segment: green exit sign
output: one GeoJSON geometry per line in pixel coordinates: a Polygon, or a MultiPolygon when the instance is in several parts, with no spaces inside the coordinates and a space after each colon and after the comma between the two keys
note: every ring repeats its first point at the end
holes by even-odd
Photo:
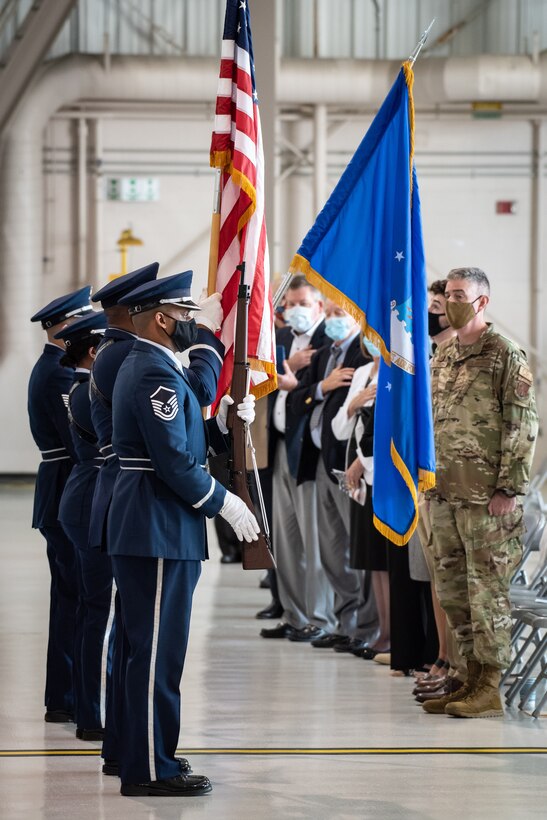
{"type": "Polygon", "coordinates": [[[149,177],[108,177],[106,180],[106,198],[110,201],[135,202],[157,202],[160,198],[160,183],[159,178],[149,177]]]}

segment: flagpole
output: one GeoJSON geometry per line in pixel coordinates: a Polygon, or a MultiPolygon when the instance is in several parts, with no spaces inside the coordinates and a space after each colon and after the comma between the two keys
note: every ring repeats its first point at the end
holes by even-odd
{"type": "Polygon", "coordinates": [[[210,249],[209,254],[208,277],[208,287],[207,285],[208,296],[216,292],[216,280],[218,264],[219,241],[221,213],[221,168],[215,168],[215,178],[213,208],[211,224],[210,249]]]}
{"type": "MultiPolygon", "coordinates": [[[[430,32],[436,20],[435,16],[423,33],[414,50],[407,60],[412,68],[428,38],[430,32]]],[[[293,274],[289,271],[283,278],[273,297],[273,308],[274,310],[281,302],[290,284],[293,274]]]]}
{"type": "Polygon", "coordinates": [[[427,28],[426,28],[411,55],[409,56],[408,61],[412,67],[426,42],[429,35],[430,31],[433,26],[435,22],[436,18],[434,17],[427,28]]]}
{"type": "Polygon", "coordinates": [[[289,286],[293,276],[293,275],[290,271],[285,274],[272,299],[273,311],[277,308],[281,302],[289,286]]]}

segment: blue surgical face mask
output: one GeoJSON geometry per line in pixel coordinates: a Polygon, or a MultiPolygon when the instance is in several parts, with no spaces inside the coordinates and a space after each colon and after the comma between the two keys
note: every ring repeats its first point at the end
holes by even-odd
{"type": "Polygon", "coordinates": [[[325,334],[334,341],[343,341],[349,334],[351,329],[352,323],[350,318],[346,316],[342,317],[335,316],[327,318],[325,324],[325,334]]]}
{"type": "Polygon", "coordinates": [[[310,329],[314,323],[313,315],[313,308],[297,305],[293,307],[285,309],[284,318],[297,333],[304,333],[310,329]]]}
{"type": "Polygon", "coordinates": [[[363,343],[369,354],[373,357],[381,357],[381,351],[367,338],[363,336],[363,343]]]}

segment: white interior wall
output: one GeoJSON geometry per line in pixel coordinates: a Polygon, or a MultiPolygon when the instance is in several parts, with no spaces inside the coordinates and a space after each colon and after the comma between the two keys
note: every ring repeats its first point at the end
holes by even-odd
{"type": "MultiPolygon", "coordinates": [[[[422,118],[418,115],[416,160],[420,182],[426,255],[430,280],[442,276],[452,267],[468,264],[482,266],[493,281],[492,315],[503,329],[525,343],[529,341],[530,313],[530,277],[531,127],[527,121],[479,121],[468,118],[422,118]],[[497,199],[517,201],[517,214],[503,217],[494,213],[497,199]]],[[[211,123],[205,111],[191,119],[118,119],[111,114],[102,121],[103,175],[159,176],[161,188],[159,203],[99,202],[101,249],[99,265],[88,278],[97,287],[106,282],[108,274],[119,270],[119,254],[115,245],[121,230],[129,226],[146,244],[131,251],[129,261],[130,270],[157,259],[165,276],[190,267],[195,271],[196,294],[206,279],[213,178],[207,164],[211,123]]],[[[46,182],[45,211],[46,260],[41,292],[35,294],[35,308],[74,285],[76,161],[75,123],[58,116],[45,131],[46,182]]],[[[286,268],[314,218],[312,167],[288,177],[281,187],[280,253],[281,267],[286,268]]],[[[337,127],[328,139],[329,161],[328,185],[332,188],[371,121],[364,117],[349,120],[337,127]]],[[[301,148],[309,147],[312,137],[311,120],[283,124],[283,132],[301,148]]],[[[95,190],[92,164],[88,178],[90,203],[95,190]]],[[[20,372],[20,380],[26,384],[28,373],[20,372]]],[[[36,333],[36,355],[42,341],[36,333]]],[[[93,155],[93,144],[90,138],[90,161],[93,155]]]]}
{"type": "MultiPolygon", "coordinates": [[[[424,231],[429,279],[441,277],[451,268],[467,264],[482,266],[491,278],[493,286],[492,314],[508,329],[525,342],[529,341],[530,309],[529,271],[530,257],[531,129],[527,121],[454,119],[418,119],[416,160],[421,192],[424,231]],[[497,215],[495,209],[496,200],[515,200],[518,212],[513,215],[497,215]]],[[[88,276],[95,286],[101,286],[120,266],[116,242],[122,229],[130,226],[145,246],[131,249],[129,259],[130,270],[157,258],[164,276],[192,267],[195,272],[196,292],[206,279],[213,178],[207,164],[211,122],[206,118],[182,122],[174,120],[103,120],[103,175],[159,176],[161,189],[160,201],[148,203],[100,202],[102,246],[99,268],[88,276]]],[[[71,284],[74,265],[73,201],[75,181],[74,141],[69,120],[57,119],[47,131],[46,156],[55,158],[55,170],[47,178],[47,260],[44,292],[36,296],[37,307],[71,284]]],[[[280,260],[285,268],[314,219],[312,174],[310,169],[298,172],[281,185],[280,260]]],[[[331,190],[371,121],[361,118],[344,123],[329,139],[329,183],[331,190]]],[[[312,138],[310,122],[285,124],[286,134],[304,149],[312,138]]]]}
{"type": "MultiPolygon", "coordinates": [[[[203,116],[195,120],[153,119],[102,119],[101,124],[103,147],[101,169],[103,179],[122,176],[157,177],[160,183],[160,200],[156,202],[124,202],[107,200],[104,190],[98,207],[100,246],[97,269],[88,270],[88,281],[98,288],[105,284],[109,274],[120,273],[120,255],[116,244],[122,230],[129,227],[145,245],[128,249],[128,270],[159,260],[163,276],[191,268],[195,271],[194,288],[197,295],[207,280],[210,217],[213,194],[213,172],[209,168],[209,146],[212,123],[203,116]]],[[[75,198],[76,172],[74,121],[58,117],[46,131],[45,148],[49,169],[47,180],[48,197],[46,290],[41,299],[45,301],[71,282],[74,254],[73,214],[70,207],[75,198]]],[[[93,177],[88,177],[89,205],[95,193],[93,177]]]]}

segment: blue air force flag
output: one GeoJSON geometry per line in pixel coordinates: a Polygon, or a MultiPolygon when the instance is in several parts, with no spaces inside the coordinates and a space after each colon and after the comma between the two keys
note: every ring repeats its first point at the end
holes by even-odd
{"type": "Polygon", "coordinates": [[[405,63],[382,106],[332,194],[305,238],[291,265],[291,273],[300,272],[362,323],[364,333],[382,352],[375,412],[373,505],[375,524],[394,544],[406,544],[417,524],[417,492],[435,486],[435,467],[428,354],[427,317],[427,294],[418,187],[413,161],[414,113],[412,93],[413,73],[410,63],[405,63]]]}

